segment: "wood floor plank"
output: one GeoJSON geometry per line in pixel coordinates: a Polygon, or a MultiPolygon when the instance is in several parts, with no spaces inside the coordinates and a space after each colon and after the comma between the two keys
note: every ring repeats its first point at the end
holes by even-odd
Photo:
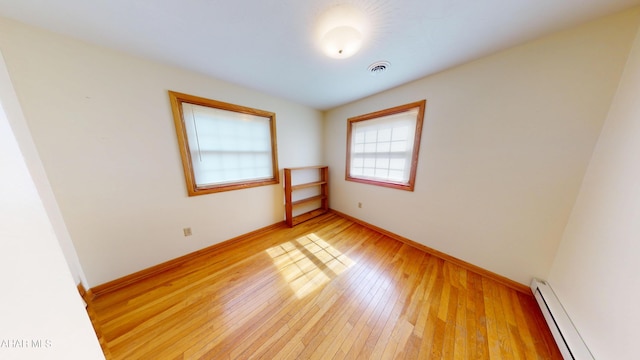
{"type": "Polygon", "coordinates": [[[486,317],[482,284],[482,276],[475,274],[468,274],[469,295],[467,306],[467,325],[469,330],[467,335],[468,339],[469,359],[485,359],[489,358],[488,347],[489,349],[487,329],[486,317]]]}
{"type": "Polygon", "coordinates": [[[505,358],[562,359],[532,296],[518,292],[486,277],[432,255],[333,213],[328,213],[291,228],[276,227],[215,248],[158,274],[101,295],[90,301],[91,320],[100,331],[108,359],[441,359],[498,359],[505,358]]]}
{"type": "Polygon", "coordinates": [[[468,295],[466,285],[466,270],[461,278],[465,285],[463,289],[458,288],[457,306],[455,319],[453,320],[455,324],[454,339],[454,344],[453,359],[468,359],[469,357],[467,351],[467,338],[468,340],[467,332],[469,331],[467,327],[467,303],[468,295]]]}
{"type": "Polygon", "coordinates": [[[435,340],[440,338],[443,332],[438,333],[438,314],[440,306],[442,290],[444,286],[444,278],[442,275],[442,267],[443,261],[439,259],[435,259],[437,266],[432,273],[433,285],[430,290],[428,301],[424,307],[425,313],[424,320],[424,324],[418,324],[423,329],[422,334],[422,341],[419,356],[420,359],[432,358],[434,351],[436,356],[441,353],[441,343],[435,340]]]}

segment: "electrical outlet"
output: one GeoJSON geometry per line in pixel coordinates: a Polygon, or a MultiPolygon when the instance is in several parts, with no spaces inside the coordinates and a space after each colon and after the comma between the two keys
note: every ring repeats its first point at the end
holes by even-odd
{"type": "Polygon", "coordinates": [[[360,202],[358,202],[358,208],[362,208],[362,203],[360,202]]]}
{"type": "Polygon", "coordinates": [[[183,232],[185,237],[187,236],[191,236],[192,235],[192,231],[190,227],[186,227],[188,228],[183,228],[183,232]]]}

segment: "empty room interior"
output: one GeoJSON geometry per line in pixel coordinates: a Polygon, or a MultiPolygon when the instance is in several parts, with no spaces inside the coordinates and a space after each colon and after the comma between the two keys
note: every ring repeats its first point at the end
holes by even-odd
{"type": "Polygon", "coordinates": [[[640,140],[640,0],[501,1],[419,0],[218,1],[158,2],[0,0],[0,270],[0,358],[15,359],[308,359],[472,359],[636,359],[635,341],[640,334],[640,140]]]}

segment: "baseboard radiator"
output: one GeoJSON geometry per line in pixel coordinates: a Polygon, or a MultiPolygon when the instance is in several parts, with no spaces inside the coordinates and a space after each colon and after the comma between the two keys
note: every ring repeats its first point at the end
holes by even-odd
{"type": "Polygon", "coordinates": [[[531,289],[538,303],[558,346],[565,360],[594,360],[593,357],[553,291],[551,287],[546,281],[534,279],[531,284],[531,289]]]}

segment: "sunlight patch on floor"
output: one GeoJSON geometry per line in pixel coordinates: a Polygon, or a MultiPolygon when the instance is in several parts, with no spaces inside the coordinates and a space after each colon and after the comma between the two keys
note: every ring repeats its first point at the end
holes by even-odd
{"type": "Polygon", "coordinates": [[[300,299],[304,297],[351,267],[354,262],[315,234],[311,233],[297,239],[273,247],[266,250],[282,275],[296,295],[300,299]]]}

